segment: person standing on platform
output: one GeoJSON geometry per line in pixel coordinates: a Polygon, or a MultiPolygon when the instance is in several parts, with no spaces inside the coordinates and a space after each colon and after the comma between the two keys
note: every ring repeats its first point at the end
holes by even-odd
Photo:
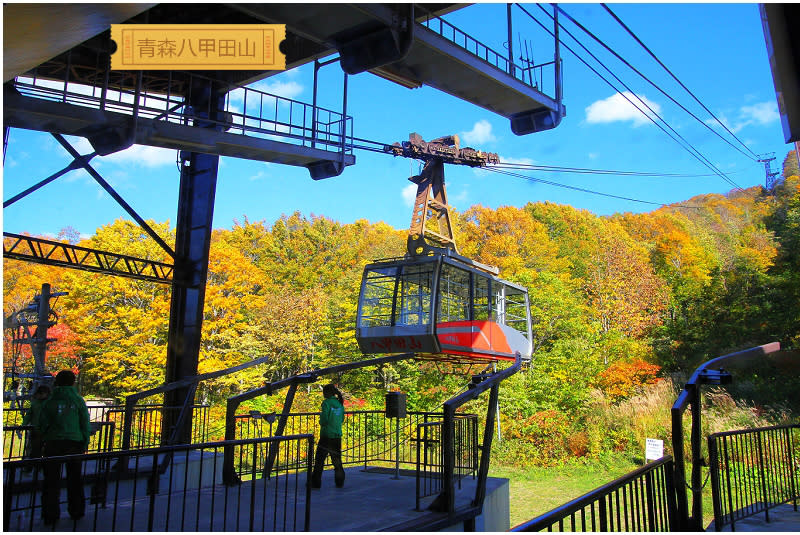
{"type": "Polygon", "coordinates": [[[344,486],[345,474],[341,459],[341,449],[342,427],[344,416],[343,397],[340,391],[332,384],[328,384],[323,387],[323,395],[325,399],[322,404],[320,418],[320,438],[316,450],[312,475],[312,488],[321,488],[323,468],[328,455],[330,455],[334,468],[334,478],[336,487],[340,488],[344,486]]]}
{"type": "MultiPolygon", "coordinates": [[[[42,445],[43,445],[40,422],[40,417],[42,409],[45,403],[49,398],[51,391],[50,387],[45,384],[39,384],[31,400],[30,405],[21,422],[23,426],[27,425],[32,427],[28,433],[27,447],[25,449],[25,458],[38,458],[42,456],[42,445]]],[[[28,466],[23,471],[30,471],[32,467],[28,466]]]]}
{"type": "MultiPolygon", "coordinates": [[[[56,375],[53,392],[49,400],[44,403],[40,416],[40,428],[44,445],[44,456],[49,457],[78,454],[83,454],[88,447],[90,435],[89,413],[85,402],[74,387],[75,375],[71,370],[63,370],[56,375]]],[[[42,495],[42,515],[45,524],[54,524],[60,517],[59,499],[60,495],[62,462],[44,460],[44,487],[42,495]]],[[[85,501],[81,470],[83,465],[80,460],[66,461],[68,511],[72,520],[77,520],[85,515],[85,501]]]]}

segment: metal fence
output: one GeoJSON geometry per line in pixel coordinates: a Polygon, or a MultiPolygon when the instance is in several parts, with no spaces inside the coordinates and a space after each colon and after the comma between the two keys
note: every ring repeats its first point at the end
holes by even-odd
{"type": "MultiPolygon", "coordinates": [[[[3,461],[22,459],[31,456],[31,433],[34,429],[33,426],[12,425],[3,427],[3,461]]],[[[90,441],[87,449],[88,453],[112,451],[113,447],[115,434],[115,424],[111,422],[92,422],[90,441]]]]}
{"type": "MultiPolygon", "coordinates": [[[[342,464],[347,465],[406,465],[410,468],[416,467],[418,459],[417,439],[419,426],[433,421],[441,422],[442,413],[409,411],[406,418],[386,418],[384,411],[346,411],[343,424],[342,441],[342,464]]],[[[458,464],[475,470],[477,465],[477,415],[459,414],[457,432],[458,464]]],[[[236,428],[235,439],[260,438],[274,436],[279,416],[274,413],[262,414],[256,410],[249,413],[235,416],[236,428]]],[[[289,413],[285,430],[285,434],[312,434],[319,437],[319,412],[289,413]]],[[[329,458],[326,465],[332,465],[329,458]]]]}
{"type": "Polygon", "coordinates": [[[569,531],[573,532],[600,531],[673,531],[676,508],[673,478],[674,463],[671,456],[665,456],[660,460],[650,463],[639,469],[598,488],[547,513],[513,528],[512,531],[569,531]]]}
{"type": "MultiPolygon", "coordinates": [[[[307,483],[310,476],[313,439],[309,434],[292,436],[173,446],[145,450],[133,450],[39,459],[7,461],[3,465],[4,531],[41,531],[45,529],[84,531],[299,531],[310,529],[310,488],[307,483]],[[60,463],[78,459],[81,463],[83,493],[87,498],[85,515],[77,520],[62,517],[55,526],[45,526],[41,519],[41,490],[43,483],[43,463],[60,463]],[[223,450],[227,446],[237,451],[235,469],[242,483],[231,487],[222,483],[223,450]],[[271,478],[261,477],[267,449],[275,449],[277,462],[271,478]],[[165,458],[172,458],[170,463],[163,463],[165,458]]],[[[59,496],[62,510],[66,509],[65,489],[61,488],[59,496]]]]}
{"type": "Polygon", "coordinates": [[[793,501],[795,510],[800,496],[800,456],[796,453],[800,443],[800,425],[788,425],[717,433],[708,436],[708,442],[715,526],[718,532],[728,523],[734,530],[736,521],[763,512],[769,523],[769,508],[793,501]]]}
{"type": "MultiPolygon", "coordinates": [[[[162,442],[162,423],[165,411],[179,416],[183,408],[182,406],[166,407],[159,404],[143,404],[133,407],[130,431],[130,449],[137,449],[161,446],[162,442]]],[[[193,413],[191,435],[191,444],[203,443],[208,441],[209,417],[209,405],[193,405],[191,409],[193,413]]],[[[124,427],[125,410],[124,406],[116,406],[107,410],[104,415],[106,421],[114,422],[121,431],[124,427]]],[[[113,449],[123,449],[123,433],[119,432],[113,449]]]]}
{"type": "MultiPolygon", "coordinates": [[[[118,405],[88,405],[93,432],[88,452],[110,451],[122,449],[124,414],[124,406],[118,405]],[[100,429],[104,429],[101,434],[94,433],[100,429]]],[[[164,406],[157,404],[138,405],[134,408],[131,429],[131,449],[151,448],[160,446],[162,438],[161,434],[164,406]]],[[[25,409],[4,410],[3,440],[3,460],[9,460],[23,458],[31,427],[20,425],[25,409]]],[[[209,405],[193,405],[191,444],[206,443],[209,439],[209,405]]],[[[183,407],[167,407],[166,410],[178,414],[183,407]]]]}
{"type": "MultiPolygon", "coordinates": [[[[416,438],[412,440],[416,443],[416,510],[422,510],[422,499],[439,493],[443,490],[444,480],[444,466],[443,443],[441,435],[443,420],[420,423],[417,427],[416,438]]],[[[475,476],[479,466],[478,452],[477,415],[457,415],[454,421],[454,438],[452,442],[455,450],[454,479],[460,489],[462,479],[470,475],[475,476]]]]}
{"type": "MultiPolygon", "coordinates": [[[[230,133],[265,139],[274,139],[293,144],[352,153],[353,119],[338,112],[257,89],[258,83],[250,87],[228,87],[222,112],[213,114],[208,110],[192,108],[189,104],[193,92],[201,91],[214,81],[204,76],[182,72],[179,77],[168,71],[161,73],[138,91],[133,90],[136,74],[129,71],[110,72],[109,76],[101,78],[102,71],[94,69],[84,70],[67,68],[63,79],[53,80],[50,68],[43,76],[35,70],[31,74],[15,78],[14,87],[25,96],[154,120],[186,125],[200,124],[215,125],[230,133]]],[[[96,63],[106,62],[108,57],[98,52],[96,63]]]]}
{"type": "MultiPolygon", "coordinates": [[[[555,79],[555,61],[549,61],[540,64],[521,66],[508,59],[508,52],[500,53],[469,35],[441,17],[428,13],[425,19],[419,22],[423,26],[490,65],[535,89],[544,92],[545,69],[555,79]]],[[[554,92],[555,88],[550,88],[550,92],[554,92]]]]}

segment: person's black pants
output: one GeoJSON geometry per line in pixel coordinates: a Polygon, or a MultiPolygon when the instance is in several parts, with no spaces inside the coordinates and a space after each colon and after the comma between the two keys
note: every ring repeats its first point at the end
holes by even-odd
{"type": "Polygon", "coordinates": [[[335,483],[338,488],[344,486],[345,474],[341,459],[341,437],[335,438],[321,437],[317,446],[312,474],[312,487],[316,488],[320,488],[324,466],[327,456],[330,455],[334,468],[335,483]]]}
{"type": "MultiPolygon", "coordinates": [[[[54,523],[60,516],[60,503],[59,505],[61,483],[62,463],[58,461],[50,461],[46,459],[44,463],[44,487],[42,493],[42,515],[45,523],[54,523]]],[[[68,512],[73,519],[83,518],[85,511],[85,501],[81,470],[82,470],[82,461],[66,461],[67,496],[68,500],[68,512]]],[[[44,451],[45,457],[59,456],[84,453],[84,442],[67,440],[52,440],[45,443],[44,451]]]]}

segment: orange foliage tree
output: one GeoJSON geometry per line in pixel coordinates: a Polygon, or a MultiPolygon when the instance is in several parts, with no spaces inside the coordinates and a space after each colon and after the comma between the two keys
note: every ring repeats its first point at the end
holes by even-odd
{"type": "Polygon", "coordinates": [[[635,393],[637,389],[644,385],[652,384],[657,381],[657,375],[662,367],[637,358],[632,360],[615,362],[597,375],[597,386],[603,391],[605,395],[613,401],[617,401],[626,398],[635,393]]]}

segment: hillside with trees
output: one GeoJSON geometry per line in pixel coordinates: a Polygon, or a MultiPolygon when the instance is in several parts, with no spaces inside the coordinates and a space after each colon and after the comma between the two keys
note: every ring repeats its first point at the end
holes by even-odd
{"type": "MultiPolygon", "coordinates": [[[[722,194],[703,195],[647,213],[601,217],[567,206],[540,202],[491,209],[477,205],[455,216],[461,254],[500,268],[502,277],[529,288],[535,350],[530,368],[508,380],[500,393],[505,441],[498,447],[500,456],[512,464],[522,458],[543,464],[571,456],[590,456],[634,447],[642,433],[667,439],[668,422],[646,411],[650,402],[655,415],[674,399],[673,378],[691,372],[701,361],[738,349],[779,340],[784,348],[800,349],[800,175],[787,157],[783,181],[770,193],[759,187],[722,194]]],[[[201,385],[197,401],[214,405],[235,394],[299,372],[361,359],[353,334],[362,266],[374,259],[403,255],[406,230],[364,220],[344,225],[325,217],[292,213],[272,222],[244,220],[213,233],[199,369],[201,373],[229,367],[271,354],[274,358],[267,364],[201,385]]],[[[70,293],[56,302],[60,318],[48,364],[53,371],[68,366],[78,371],[83,394],[117,399],[164,383],[170,286],[4,259],[4,315],[28,303],[44,281],[70,293]]],[[[349,406],[381,408],[388,387],[408,392],[410,409],[431,410],[465,385],[465,378],[434,362],[388,365],[376,371],[350,373],[341,379],[349,406]]],[[[79,245],[163,261],[164,253],[134,222],[118,220],[99,229],[79,245]]],[[[800,404],[796,393],[779,393],[769,410],[749,411],[762,420],[789,418],[800,404]]],[[[149,222],[169,244],[175,240],[170,222],[149,222]]],[[[60,239],[77,243],[77,235],[65,228],[60,239]]],[[[11,366],[10,344],[5,343],[4,366],[11,366]]],[[[25,367],[30,355],[23,351],[16,366],[25,367]]]]}

